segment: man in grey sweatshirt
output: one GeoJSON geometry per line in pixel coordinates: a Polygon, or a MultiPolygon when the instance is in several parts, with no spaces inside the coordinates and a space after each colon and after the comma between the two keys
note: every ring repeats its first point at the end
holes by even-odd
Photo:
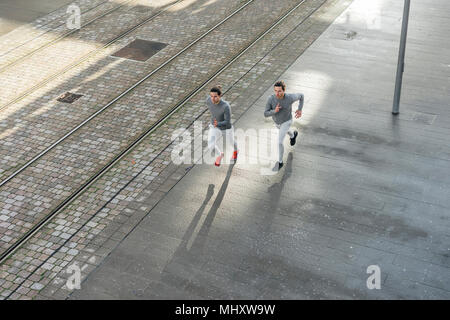
{"type": "Polygon", "coordinates": [[[301,117],[304,100],[304,95],[300,93],[294,94],[289,94],[285,93],[286,87],[285,83],[283,81],[279,81],[274,84],[275,94],[271,95],[268,99],[265,109],[264,116],[267,117],[271,116],[279,130],[279,137],[278,141],[279,153],[279,161],[275,166],[274,170],[279,170],[283,165],[283,160],[284,148],[283,141],[286,134],[288,134],[290,138],[290,145],[292,146],[295,144],[298,133],[297,131],[291,132],[289,129],[292,123],[292,105],[295,101],[299,101],[298,109],[295,113],[295,117],[297,118],[301,117]]]}
{"type": "Polygon", "coordinates": [[[234,151],[231,160],[236,162],[238,151],[237,144],[234,137],[234,129],[231,123],[231,109],[229,103],[221,99],[222,93],[220,86],[215,86],[210,91],[210,96],[205,100],[211,114],[211,122],[209,126],[208,137],[208,147],[211,151],[215,150],[218,155],[216,159],[215,165],[219,167],[224,154],[217,145],[217,141],[224,133],[225,135],[226,141],[234,146],[234,151]]]}

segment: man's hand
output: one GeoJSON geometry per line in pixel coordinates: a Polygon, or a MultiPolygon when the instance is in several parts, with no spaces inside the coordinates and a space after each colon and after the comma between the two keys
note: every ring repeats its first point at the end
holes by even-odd
{"type": "Polygon", "coordinates": [[[278,104],[280,103],[278,103],[275,109],[275,113],[278,113],[282,107],[278,104]]]}
{"type": "Polygon", "coordinates": [[[295,113],[295,118],[300,118],[302,114],[302,111],[301,110],[297,110],[295,113]]]}
{"type": "Polygon", "coordinates": [[[217,127],[218,122],[217,121],[215,118],[213,123],[214,127],[217,127]]]}

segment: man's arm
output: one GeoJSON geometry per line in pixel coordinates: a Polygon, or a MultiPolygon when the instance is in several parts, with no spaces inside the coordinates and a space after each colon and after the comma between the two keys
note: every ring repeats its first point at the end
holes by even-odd
{"type": "Polygon", "coordinates": [[[231,112],[230,107],[231,106],[227,105],[224,110],[224,121],[218,122],[217,125],[219,127],[224,127],[226,128],[230,126],[231,124],[231,112]]]}
{"type": "MultiPolygon", "coordinates": [[[[210,99],[210,98],[208,95],[205,100],[205,103],[208,108],[209,108],[209,104],[208,106],[210,99]]],[[[211,114],[211,124],[213,124],[215,119],[214,118],[213,114],[212,113],[213,112],[210,112],[211,114]]]]}
{"type": "Polygon", "coordinates": [[[298,94],[291,94],[291,96],[293,100],[293,102],[298,100],[299,102],[298,108],[295,112],[295,118],[300,118],[302,115],[302,110],[304,102],[304,95],[300,93],[296,93],[298,94]]]}
{"type": "Polygon", "coordinates": [[[275,110],[272,109],[271,103],[271,99],[269,98],[266,104],[264,115],[266,117],[272,116],[276,113],[275,110]]]}
{"type": "Polygon", "coordinates": [[[295,93],[297,94],[291,94],[293,101],[293,102],[295,101],[299,101],[298,110],[300,110],[301,111],[303,107],[304,101],[304,94],[300,93],[295,93]]]}

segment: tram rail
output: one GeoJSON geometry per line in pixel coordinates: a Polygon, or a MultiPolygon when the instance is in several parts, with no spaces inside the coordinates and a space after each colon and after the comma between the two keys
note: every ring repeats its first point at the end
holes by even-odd
{"type": "MultiPolygon", "coordinates": [[[[100,52],[118,41],[142,26],[153,20],[174,6],[186,0],[176,0],[161,10],[158,11],[132,27],[121,33],[103,45],[85,54],[74,62],[55,72],[31,87],[25,90],[6,103],[0,106],[0,111],[1,111],[25,98],[51,81],[66,73],[100,52]]],[[[47,44],[37,49],[23,57],[1,68],[0,69],[0,74],[15,65],[23,61],[33,54],[52,45],[79,30],[80,29],[75,29],[47,44]]],[[[136,0],[130,0],[118,7],[117,7],[90,21],[83,26],[84,27],[114,11],[127,4],[136,0]]]]}

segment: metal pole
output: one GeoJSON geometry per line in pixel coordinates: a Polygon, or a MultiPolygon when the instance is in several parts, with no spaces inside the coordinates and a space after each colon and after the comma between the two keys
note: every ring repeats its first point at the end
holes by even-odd
{"type": "Polygon", "coordinates": [[[394,97],[392,113],[394,115],[399,115],[399,105],[401,92],[403,72],[404,72],[404,63],[406,43],[408,23],[410,4],[410,0],[405,0],[404,7],[402,26],[399,53],[397,70],[395,90],[394,97]]]}

